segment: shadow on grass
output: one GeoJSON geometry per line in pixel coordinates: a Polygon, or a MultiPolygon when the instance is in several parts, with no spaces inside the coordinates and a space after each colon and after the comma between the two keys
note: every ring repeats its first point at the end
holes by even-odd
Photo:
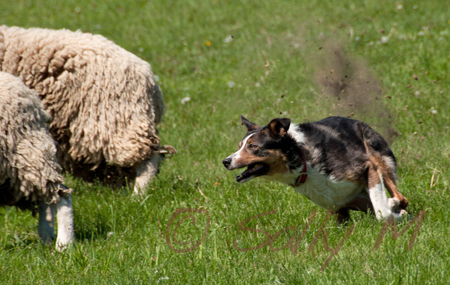
{"type": "Polygon", "coordinates": [[[87,240],[90,241],[100,239],[105,239],[110,231],[112,231],[111,225],[108,225],[108,219],[104,215],[97,213],[94,217],[90,217],[88,222],[85,217],[81,216],[75,214],[74,220],[79,222],[75,224],[75,239],[79,241],[83,241],[87,240]]]}

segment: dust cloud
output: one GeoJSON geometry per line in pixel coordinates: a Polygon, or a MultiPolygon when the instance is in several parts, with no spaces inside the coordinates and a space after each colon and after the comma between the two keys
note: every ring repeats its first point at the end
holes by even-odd
{"type": "Polygon", "coordinates": [[[390,145],[399,134],[393,127],[395,124],[394,119],[385,102],[390,97],[384,96],[380,80],[371,72],[368,64],[365,60],[348,54],[337,41],[330,42],[321,47],[316,56],[311,57],[313,62],[309,63],[316,67],[315,77],[315,81],[318,87],[319,94],[317,99],[322,107],[326,109],[329,114],[353,118],[364,121],[370,125],[386,139],[390,145]]]}

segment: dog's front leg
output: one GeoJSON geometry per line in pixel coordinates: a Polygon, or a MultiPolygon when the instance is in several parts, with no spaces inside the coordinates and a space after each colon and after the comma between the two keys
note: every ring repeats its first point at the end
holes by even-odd
{"type": "Polygon", "coordinates": [[[338,210],[333,212],[333,214],[335,214],[337,221],[338,225],[341,225],[350,221],[351,219],[349,212],[349,208],[342,208],[338,210]]]}

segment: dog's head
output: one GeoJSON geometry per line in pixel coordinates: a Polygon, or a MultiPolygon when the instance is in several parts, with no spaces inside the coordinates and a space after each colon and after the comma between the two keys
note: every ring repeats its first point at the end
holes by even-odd
{"type": "Polygon", "coordinates": [[[294,139],[288,133],[291,121],[287,118],[281,118],[273,119],[268,125],[261,127],[249,121],[241,115],[242,124],[247,127],[247,133],[239,144],[239,150],[223,160],[223,164],[228,170],[232,170],[247,167],[246,170],[236,177],[237,182],[243,183],[260,176],[270,179],[278,175],[289,174],[293,165],[289,162],[293,159],[292,154],[298,146],[294,139]]]}

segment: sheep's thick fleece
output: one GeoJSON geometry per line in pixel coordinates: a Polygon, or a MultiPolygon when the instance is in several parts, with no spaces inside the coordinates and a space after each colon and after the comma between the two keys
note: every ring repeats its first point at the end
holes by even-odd
{"type": "Polygon", "coordinates": [[[150,65],[102,36],[66,30],[53,30],[37,28],[23,29],[25,28],[0,26],[0,70],[18,76],[29,87],[37,92],[45,109],[53,118],[50,127],[50,132],[65,156],[60,158],[64,168],[72,169],[71,164],[89,164],[94,170],[103,160],[109,165],[123,167],[131,167],[152,156],[152,152],[158,151],[160,140],[157,134],[156,124],[160,122],[164,111],[164,106],[161,91],[154,81],[150,65]]]}
{"type": "Polygon", "coordinates": [[[72,190],[61,187],[63,180],[61,173],[61,168],[57,162],[55,144],[47,129],[50,116],[44,111],[36,93],[25,86],[20,79],[8,73],[0,72],[0,206],[9,205],[15,205],[23,209],[35,210],[38,203],[43,201],[49,204],[59,202],[61,195],[70,194],[72,190]]]}

